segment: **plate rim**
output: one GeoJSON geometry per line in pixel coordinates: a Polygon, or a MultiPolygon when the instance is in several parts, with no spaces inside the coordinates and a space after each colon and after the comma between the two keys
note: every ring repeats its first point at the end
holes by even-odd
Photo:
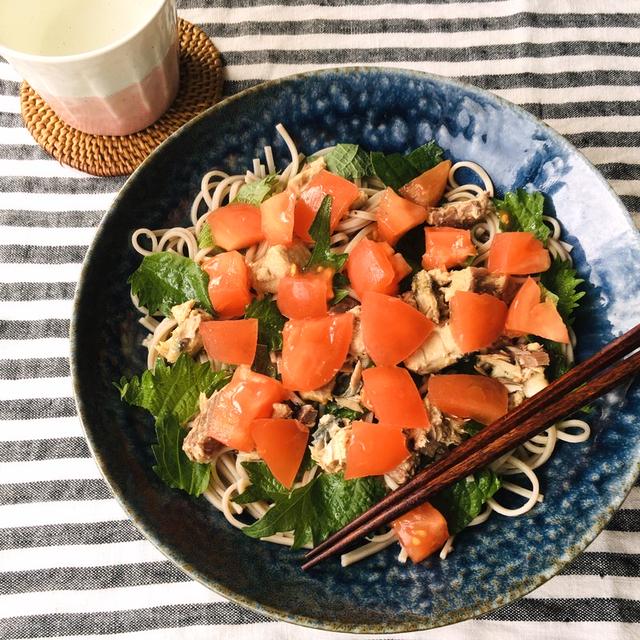
{"type": "Polygon", "coordinates": [[[405,622],[394,624],[373,623],[361,624],[334,622],[283,610],[247,597],[206,576],[196,568],[173,557],[170,546],[157,537],[139,518],[138,512],[129,506],[123,491],[111,482],[101,455],[97,449],[90,429],[85,423],[85,402],[80,394],[78,334],[77,327],[83,299],[87,294],[85,283],[93,256],[121,200],[150,162],[180,135],[215,112],[224,110],[228,105],[254,94],[291,82],[332,74],[383,73],[429,80],[438,84],[452,86],[497,102],[504,108],[512,110],[544,130],[555,142],[579,157],[618,204],[631,231],[637,235],[638,231],[624,203],[590,160],[561,134],[525,109],[496,94],[466,82],[444,76],[416,70],[375,65],[352,65],[337,67],[328,67],[284,76],[262,82],[225,98],[197,115],[174,132],[155,149],[148,156],[125,181],[97,227],[96,232],[84,258],[74,294],[69,334],[70,342],[70,369],[74,399],[78,417],[91,454],[111,492],[132,523],[156,549],[188,576],[209,589],[233,602],[260,614],[282,621],[319,630],[348,633],[400,633],[426,630],[455,624],[500,609],[533,591],[561,572],[563,568],[577,557],[597,537],[619,508],[640,476],[640,457],[636,462],[636,467],[604,512],[584,534],[579,542],[566,549],[562,557],[556,560],[549,571],[519,580],[504,594],[499,603],[495,601],[465,609],[459,609],[435,620],[410,618],[405,622]]]}

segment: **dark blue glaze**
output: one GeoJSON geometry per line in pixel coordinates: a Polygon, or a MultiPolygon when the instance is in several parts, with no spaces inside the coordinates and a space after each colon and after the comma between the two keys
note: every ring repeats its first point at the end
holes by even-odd
{"type": "Polygon", "coordinates": [[[158,227],[187,224],[189,207],[203,174],[213,167],[242,172],[266,143],[273,143],[277,159],[286,160],[286,150],[273,129],[281,121],[306,153],[340,141],[357,142],[370,149],[404,152],[434,137],[453,160],[469,159],[485,166],[500,192],[528,184],[549,194],[570,242],[579,272],[589,280],[588,293],[575,325],[579,336],[578,358],[584,358],[640,320],[640,241],[623,206],[594,168],[565,140],[525,112],[481,90],[417,72],[356,68],[319,72],[270,82],[228,99],[186,125],[145,162],[128,181],[101,226],[86,261],[76,301],[73,329],[73,375],[79,408],[91,447],[116,496],[145,535],[190,575],[241,604],[288,621],[335,630],[368,632],[414,630],[446,624],[475,616],[518,598],[555,574],[596,536],[622,501],[638,473],[640,456],[639,395],[635,388],[623,399],[605,401],[603,418],[594,418],[596,436],[582,445],[560,444],[553,459],[539,471],[545,501],[528,515],[513,520],[497,516],[456,538],[455,551],[444,563],[435,557],[418,566],[397,564],[397,547],[343,571],[334,560],[307,574],[299,570],[301,554],[250,539],[234,529],[203,499],[198,501],[164,486],[151,470],[152,421],[144,413],[121,404],[111,381],[144,370],[144,350],[138,345],[143,335],[130,304],[126,279],[141,261],[129,246],[130,235],[137,226],[158,227]]]}

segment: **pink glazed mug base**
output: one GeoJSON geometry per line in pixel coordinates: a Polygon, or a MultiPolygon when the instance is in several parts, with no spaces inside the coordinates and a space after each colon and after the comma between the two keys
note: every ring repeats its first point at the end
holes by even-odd
{"type": "Polygon", "coordinates": [[[60,98],[40,91],[41,96],[65,123],[82,132],[91,134],[121,136],[137,132],[156,122],[173,102],[178,92],[179,83],[178,45],[177,41],[170,47],[163,61],[158,65],[140,82],[131,84],[118,92],[104,98],[98,97],[60,98]]]}

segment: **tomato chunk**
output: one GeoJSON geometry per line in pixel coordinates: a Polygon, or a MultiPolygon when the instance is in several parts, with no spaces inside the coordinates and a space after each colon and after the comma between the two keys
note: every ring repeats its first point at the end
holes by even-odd
{"type": "Polygon", "coordinates": [[[394,469],[409,456],[405,437],[400,426],[377,423],[354,421],[352,425],[352,436],[347,448],[345,478],[348,479],[369,476],[382,475],[394,469]]]}
{"type": "Polygon", "coordinates": [[[236,251],[232,251],[216,255],[203,261],[202,266],[209,276],[208,293],[212,305],[221,318],[225,319],[244,315],[245,308],[252,298],[249,287],[250,278],[248,268],[242,255],[236,251]]]}
{"type": "Polygon", "coordinates": [[[505,232],[496,235],[490,248],[487,266],[489,271],[515,275],[525,275],[543,272],[550,268],[551,261],[550,254],[540,241],[530,232],[505,232]]]}
{"type": "Polygon", "coordinates": [[[373,291],[393,295],[397,293],[399,282],[411,272],[411,268],[399,253],[395,253],[387,242],[375,242],[365,237],[354,248],[350,254],[346,264],[347,273],[351,286],[360,298],[368,291],[373,291]]]}
{"type": "Polygon", "coordinates": [[[278,287],[277,306],[283,315],[291,319],[300,319],[327,315],[327,278],[322,273],[308,273],[282,277],[278,287]]]}
{"type": "Polygon", "coordinates": [[[367,352],[377,365],[394,366],[415,352],[424,342],[434,328],[434,323],[412,306],[397,298],[374,292],[368,292],[363,295],[361,310],[361,322],[364,344],[367,352]]]}
{"type": "Polygon", "coordinates": [[[448,176],[452,164],[450,160],[446,160],[441,162],[433,168],[426,171],[402,187],[399,191],[402,196],[423,207],[435,207],[442,199],[446,188],[448,176]]]}
{"type": "Polygon", "coordinates": [[[403,548],[414,563],[420,562],[442,547],[449,537],[447,522],[441,513],[430,504],[426,502],[403,515],[391,524],[403,548]]]}
{"type": "Polygon", "coordinates": [[[250,247],[264,239],[261,223],[260,209],[255,206],[243,203],[231,203],[210,213],[207,218],[215,244],[228,251],[250,247]]]}
{"type": "Polygon", "coordinates": [[[363,402],[373,410],[378,420],[382,423],[397,425],[408,428],[426,428],[430,425],[425,405],[415,384],[408,371],[404,368],[379,366],[365,369],[362,374],[363,382],[363,402]]]}
{"type": "Polygon", "coordinates": [[[489,294],[481,294],[465,291],[457,291],[450,302],[450,324],[454,340],[463,353],[467,353],[490,346],[503,333],[507,314],[507,306],[503,301],[489,294]]]}
{"type": "Polygon", "coordinates": [[[295,194],[289,191],[285,191],[269,198],[260,205],[261,223],[261,229],[267,242],[271,245],[279,245],[291,246],[293,239],[295,199],[295,194]]]}
{"type": "Polygon", "coordinates": [[[242,364],[251,365],[254,360],[257,346],[258,326],[258,320],[254,318],[235,320],[217,320],[202,322],[199,329],[207,355],[212,360],[238,365],[242,364]]]}
{"type": "Polygon", "coordinates": [[[444,412],[460,418],[471,418],[483,424],[489,424],[508,412],[508,392],[506,387],[498,380],[481,375],[457,374],[431,375],[428,382],[428,397],[431,403],[444,412]]]}
{"type": "Polygon", "coordinates": [[[311,179],[296,203],[294,217],[294,234],[306,242],[311,242],[312,239],[309,234],[309,230],[322,201],[326,195],[332,196],[330,229],[333,231],[354,201],[360,196],[359,188],[353,183],[341,177],[324,170],[322,170],[311,179]]]}
{"type": "Polygon", "coordinates": [[[208,425],[208,431],[211,436],[220,442],[232,448],[247,452],[254,449],[255,445],[251,432],[251,423],[258,418],[266,418],[271,416],[274,403],[283,401],[288,394],[280,382],[270,377],[256,373],[246,366],[238,366],[231,380],[216,396],[215,403],[208,425]]]}
{"type": "Polygon", "coordinates": [[[353,330],[353,315],[349,313],[331,315],[321,318],[312,318],[301,320],[288,320],[283,330],[283,342],[281,372],[284,386],[289,390],[308,391],[318,389],[331,381],[345,361],[351,341],[353,330]]]}
{"type": "Polygon", "coordinates": [[[411,267],[400,253],[395,253],[391,256],[391,260],[396,276],[396,282],[398,283],[401,281],[413,271],[411,267]]]}
{"type": "Polygon", "coordinates": [[[425,253],[422,258],[422,266],[427,270],[438,268],[447,269],[462,264],[468,257],[477,255],[477,250],[471,239],[471,231],[449,227],[425,227],[425,253]]]}
{"type": "Polygon", "coordinates": [[[426,211],[424,207],[398,195],[389,186],[385,191],[379,203],[377,210],[377,227],[380,237],[393,246],[406,233],[411,229],[425,222],[426,211]]]}
{"type": "Polygon", "coordinates": [[[255,442],[257,452],[267,465],[275,478],[288,489],[291,489],[305,452],[310,430],[295,419],[276,419],[268,418],[254,420],[251,426],[251,434],[255,442]]]}
{"type": "Polygon", "coordinates": [[[530,276],[521,287],[511,304],[508,311],[505,328],[510,335],[524,335],[529,333],[558,342],[567,344],[570,342],[567,328],[555,305],[549,300],[541,301],[541,290],[539,286],[530,276]]]}

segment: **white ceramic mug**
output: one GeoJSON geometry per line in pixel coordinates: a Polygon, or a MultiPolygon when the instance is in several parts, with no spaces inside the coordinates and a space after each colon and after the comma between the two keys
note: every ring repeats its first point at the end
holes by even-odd
{"type": "Polygon", "coordinates": [[[157,120],[167,109],[175,97],[179,82],[178,59],[178,36],[175,0],[0,0],[0,54],[5,57],[66,123],[83,132],[106,135],[124,135],[143,129],[157,120]]]}

